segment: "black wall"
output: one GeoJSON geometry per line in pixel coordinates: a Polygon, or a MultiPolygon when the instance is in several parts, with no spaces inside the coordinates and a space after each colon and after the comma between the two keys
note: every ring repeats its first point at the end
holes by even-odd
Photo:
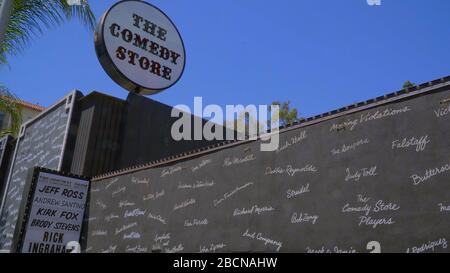
{"type": "Polygon", "coordinates": [[[3,192],[6,181],[7,174],[10,161],[10,156],[12,152],[13,146],[13,138],[9,135],[7,135],[0,138],[0,197],[3,196],[3,192]]]}
{"type": "Polygon", "coordinates": [[[141,96],[130,94],[126,101],[97,92],[93,92],[86,96],[77,91],[65,97],[34,119],[23,126],[17,141],[17,148],[14,154],[9,153],[9,144],[0,150],[0,190],[3,183],[7,181],[9,173],[7,164],[11,161],[11,175],[8,187],[4,192],[5,200],[0,219],[0,249],[9,250],[11,246],[19,209],[24,193],[24,188],[29,169],[38,166],[85,176],[92,176],[122,168],[126,168],[208,145],[213,143],[205,140],[175,142],[170,136],[171,125],[175,118],[170,118],[171,107],[141,96]]]}
{"type": "MultiPolygon", "coordinates": [[[[172,107],[142,96],[130,93],[125,101],[97,92],[93,92],[79,100],[80,115],[75,149],[71,169],[71,173],[88,176],[93,176],[120,169],[131,167],[192,150],[212,144],[216,142],[204,140],[192,141],[174,141],[171,136],[171,129],[173,122],[179,118],[171,118],[172,107]]],[[[196,117],[192,117],[193,124],[196,117]]]]}
{"type": "Polygon", "coordinates": [[[450,90],[446,88],[430,90],[362,104],[362,106],[316,120],[310,120],[282,132],[279,150],[272,152],[260,152],[260,141],[247,143],[200,156],[191,160],[182,160],[161,166],[125,171],[121,174],[95,179],[91,186],[89,210],[85,223],[84,245],[87,252],[131,252],[172,251],[193,252],[206,251],[229,252],[369,252],[369,242],[376,241],[382,252],[450,252],[447,243],[450,238],[450,159],[448,155],[450,144],[450,114],[448,101],[450,90]],[[424,145],[402,143],[403,139],[409,140],[414,137],[423,140],[424,145]]]}
{"type": "Polygon", "coordinates": [[[88,95],[80,99],[78,103],[79,109],[79,119],[74,152],[72,163],[70,170],[74,174],[90,176],[113,170],[117,168],[121,142],[121,132],[125,108],[126,106],[124,101],[119,99],[96,92],[93,92],[88,95]]]}

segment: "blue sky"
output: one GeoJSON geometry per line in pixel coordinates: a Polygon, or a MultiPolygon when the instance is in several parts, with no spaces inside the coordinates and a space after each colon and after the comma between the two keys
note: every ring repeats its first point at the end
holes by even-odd
{"type": "MultiPolygon", "coordinates": [[[[356,102],[399,90],[405,80],[421,83],[445,76],[450,75],[450,0],[382,0],[382,6],[369,6],[365,0],[200,0],[187,1],[183,0],[154,0],[150,2],[162,9],[176,24],[184,40],[187,56],[186,68],[182,79],[173,87],[151,98],[170,105],[182,104],[193,105],[193,96],[203,96],[203,104],[267,104],[275,100],[290,100],[303,117],[329,111],[356,102]]],[[[7,86],[22,99],[45,106],[50,105],[74,88],[86,94],[94,90],[122,98],[128,93],[110,79],[99,64],[94,51],[93,35],[75,20],[53,28],[35,39],[27,50],[19,56],[9,58],[10,66],[0,67],[0,84],[7,86]]],[[[115,1],[90,0],[92,7],[98,19],[115,1]]]]}

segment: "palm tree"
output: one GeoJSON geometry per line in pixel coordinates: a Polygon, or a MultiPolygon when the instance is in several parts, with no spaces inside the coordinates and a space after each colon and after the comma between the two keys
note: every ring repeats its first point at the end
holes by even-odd
{"type": "Polygon", "coordinates": [[[2,113],[4,117],[9,117],[11,122],[9,128],[2,130],[0,126],[0,137],[5,136],[3,135],[10,134],[16,136],[20,128],[22,122],[21,107],[19,103],[17,103],[18,99],[6,88],[0,85],[0,113],[2,113]]]}
{"type": "Polygon", "coordinates": [[[44,29],[56,25],[58,25],[67,20],[73,19],[75,17],[79,19],[89,30],[93,30],[95,25],[95,17],[92,12],[89,5],[86,0],[81,0],[79,5],[69,4],[75,1],[61,0],[14,0],[12,11],[11,18],[6,29],[4,40],[0,48],[0,64],[7,63],[6,55],[15,55],[26,49],[30,42],[32,37],[43,32],[44,29]]]}
{"type": "MultiPolygon", "coordinates": [[[[79,5],[69,4],[75,1],[61,0],[13,0],[11,15],[8,23],[3,41],[0,45],[0,64],[7,64],[7,55],[16,55],[28,47],[32,38],[38,34],[42,33],[45,28],[60,24],[65,21],[77,17],[89,30],[93,30],[95,25],[95,18],[86,0],[81,0],[79,5]]],[[[17,103],[17,99],[7,88],[0,86],[0,111],[11,117],[11,126],[6,130],[0,131],[0,135],[8,134],[17,135],[19,129],[22,121],[20,105],[17,103]]]]}

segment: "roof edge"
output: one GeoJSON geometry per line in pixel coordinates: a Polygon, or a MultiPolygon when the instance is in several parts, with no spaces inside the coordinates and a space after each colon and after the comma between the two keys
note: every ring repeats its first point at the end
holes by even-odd
{"type": "MultiPolygon", "coordinates": [[[[299,121],[283,126],[279,128],[279,133],[283,133],[289,131],[346,115],[365,110],[397,101],[407,98],[425,94],[444,87],[450,86],[450,76],[446,76],[438,79],[420,84],[368,100],[352,104],[348,106],[307,118],[300,119],[299,121]]],[[[260,140],[261,136],[255,140],[236,140],[226,141],[201,148],[154,161],[144,164],[137,165],[95,176],[92,179],[93,182],[110,178],[115,176],[128,174],[143,170],[154,168],[196,157],[236,146],[260,140]]]]}

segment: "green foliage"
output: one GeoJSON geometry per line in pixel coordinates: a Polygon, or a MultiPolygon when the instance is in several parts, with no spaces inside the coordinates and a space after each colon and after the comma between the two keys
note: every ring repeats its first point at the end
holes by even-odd
{"type": "Polygon", "coordinates": [[[417,84],[410,82],[412,81],[406,80],[408,81],[405,81],[403,85],[403,89],[405,89],[410,88],[415,86],[417,84]]]}
{"type": "Polygon", "coordinates": [[[0,85],[0,111],[11,117],[11,126],[4,130],[0,130],[0,137],[5,135],[10,134],[17,137],[22,121],[21,106],[17,103],[17,99],[14,94],[13,94],[6,88],[0,85]]]}
{"type": "Polygon", "coordinates": [[[273,104],[271,105],[277,105],[280,107],[279,112],[280,125],[282,126],[285,125],[298,121],[298,113],[297,109],[290,109],[290,101],[282,102],[275,101],[271,103],[273,104]]]}
{"type": "Polygon", "coordinates": [[[16,55],[28,47],[32,37],[42,33],[44,29],[49,28],[55,25],[59,25],[66,20],[77,18],[92,31],[95,25],[95,17],[86,1],[83,5],[69,5],[66,0],[15,0],[11,17],[5,35],[4,41],[0,48],[0,64],[7,63],[6,55],[16,55]]]}
{"type": "MultiPolygon", "coordinates": [[[[246,112],[240,112],[235,120],[231,120],[225,121],[224,125],[228,128],[232,128],[238,132],[243,133],[248,137],[250,125],[253,125],[257,130],[258,133],[260,130],[265,131],[270,128],[271,121],[267,120],[266,126],[263,126],[263,123],[254,116],[246,112]],[[241,124],[240,131],[238,124],[241,124]]],[[[271,112],[271,120],[279,119],[280,126],[282,126],[298,121],[298,113],[297,109],[290,109],[290,101],[279,103],[281,102],[276,101],[271,104],[274,105],[278,105],[280,109],[279,110],[279,115],[277,116],[271,112]]]]}
{"type": "MultiPolygon", "coordinates": [[[[56,25],[59,25],[66,20],[77,18],[90,30],[94,29],[96,20],[86,0],[82,5],[69,5],[67,0],[14,0],[11,18],[6,29],[4,40],[0,47],[0,64],[7,64],[7,56],[18,54],[28,47],[33,37],[43,33],[44,30],[56,25]]],[[[21,110],[20,104],[17,103],[17,98],[6,88],[0,86],[0,111],[10,115],[11,119],[11,127],[6,130],[0,132],[0,136],[7,134],[17,135],[19,129],[22,122],[21,110]]]]}

